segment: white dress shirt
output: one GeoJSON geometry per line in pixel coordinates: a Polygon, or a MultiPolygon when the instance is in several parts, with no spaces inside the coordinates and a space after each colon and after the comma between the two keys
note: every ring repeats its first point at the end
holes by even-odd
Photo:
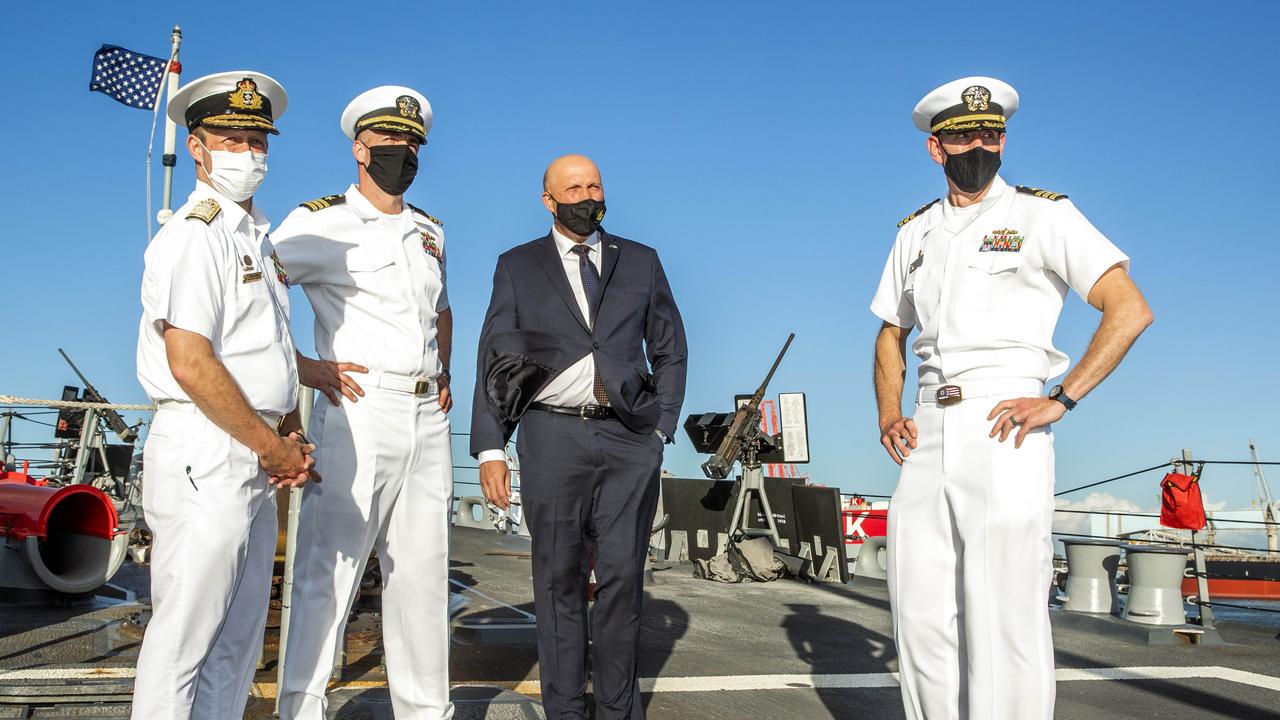
{"type": "Polygon", "coordinates": [[[320,359],[358,363],[375,372],[418,378],[433,378],[441,371],[436,336],[438,314],[449,307],[446,286],[443,230],[435,221],[407,206],[398,216],[381,213],[352,185],[345,194],[345,202],[314,211],[304,206],[292,211],[273,236],[276,250],[294,282],[302,286],[314,310],[316,351],[320,359]]]}
{"type": "Polygon", "coordinates": [[[1067,198],[1053,200],[1016,190],[997,177],[987,195],[976,205],[958,209],[945,200],[934,204],[901,227],[870,309],[881,319],[902,328],[917,327],[921,330],[912,348],[920,358],[920,385],[983,379],[1028,378],[1043,382],[1066,371],[1069,358],[1052,344],[1054,330],[1068,289],[1085,299],[1100,276],[1116,265],[1127,267],[1130,259],[1093,226],[1067,198]]]}
{"type": "MultiPolygon", "coordinates": [[[[585,356],[574,363],[557,376],[535,397],[534,401],[554,406],[575,407],[598,403],[594,393],[595,366],[594,357],[589,351],[585,356]]],[[[583,317],[590,327],[592,320],[584,287],[582,282],[579,256],[573,250],[577,243],[564,235],[553,227],[551,233],[572,291],[583,317]]],[[[598,231],[593,233],[582,243],[588,247],[588,257],[599,273],[602,267],[603,245],[598,231]]],[[[480,452],[477,457],[479,463],[495,460],[505,461],[505,452],[501,449],[491,449],[480,452]]]]}
{"type": "Polygon", "coordinates": [[[194,191],[152,240],[145,251],[141,298],[143,307],[137,347],[137,377],[152,401],[192,401],[175,379],[169,366],[163,335],[164,323],[205,337],[254,410],[283,415],[296,408],[297,369],[289,325],[289,306],[285,275],[279,267],[268,234],[270,223],[254,204],[252,215],[199,180],[194,191]],[[207,222],[195,214],[216,213],[207,222]]]}

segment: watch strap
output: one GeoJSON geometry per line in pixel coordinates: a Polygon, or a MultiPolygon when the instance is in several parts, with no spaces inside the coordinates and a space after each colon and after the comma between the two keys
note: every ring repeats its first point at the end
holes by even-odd
{"type": "Polygon", "coordinates": [[[1069,411],[1076,407],[1077,402],[1065,393],[1062,385],[1056,385],[1049,393],[1050,398],[1059,402],[1069,411]]]}

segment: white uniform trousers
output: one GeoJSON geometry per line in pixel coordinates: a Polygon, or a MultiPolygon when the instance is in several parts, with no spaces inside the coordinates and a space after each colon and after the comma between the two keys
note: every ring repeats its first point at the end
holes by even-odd
{"type": "Polygon", "coordinates": [[[344,399],[337,408],[324,402],[317,405],[309,436],[317,445],[316,462],[324,483],[306,485],[300,513],[289,632],[280,702],[281,720],[323,720],[327,705],[325,694],[338,645],[371,549],[376,546],[383,578],[382,629],[389,688],[396,720],[446,720],[454,715],[449,696],[448,546],[452,499],[452,465],[448,417],[439,408],[439,397],[366,387],[366,395],[354,404],[344,399]]]}
{"type": "Polygon", "coordinates": [[[1055,695],[1053,649],[1047,603],[1051,575],[1054,462],[1052,433],[1045,427],[1029,433],[1020,449],[1015,449],[1013,434],[1003,443],[988,436],[994,422],[986,418],[998,401],[1029,394],[1022,392],[966,399],[947,408],[925,401],[917,405],[918,446],[905,461],[888,513],[888,582],[899,661],[902,692],[907,720],[1052,720],[1055,695]]]}
{"type": "Polygon", "coordinates": [[[131,716],[137,720],[224,720],[242,717],[263,638],[268,606],[277,529],[275,499],[255,454],[199,413],[160,409],[156,414],[144,448],[143,510],[154,539],[150,561],[152,614],[138,659],[131,716]]]}

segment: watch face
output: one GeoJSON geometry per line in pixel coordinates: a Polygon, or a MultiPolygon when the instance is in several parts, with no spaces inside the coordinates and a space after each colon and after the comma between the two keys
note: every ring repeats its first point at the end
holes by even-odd
{"type": "Polygon", "coordinates": [[[1060,402],[1069,410],[1073,409],[1076,404],[1076,402],[1065,395],[1062,385],[1056,385],[1050,392],[1048,396],[1050,398],[1060,402]]]}

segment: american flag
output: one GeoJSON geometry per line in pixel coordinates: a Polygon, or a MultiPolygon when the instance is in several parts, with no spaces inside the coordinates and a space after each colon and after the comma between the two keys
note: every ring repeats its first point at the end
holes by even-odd
{"type": "Polygon", "coordinates": [[[151,110],[154,106],[168,60],[134,52],[118,46],[104,44],[95,54],[89,91],[101,92],[129,107],[151,110]]]}

